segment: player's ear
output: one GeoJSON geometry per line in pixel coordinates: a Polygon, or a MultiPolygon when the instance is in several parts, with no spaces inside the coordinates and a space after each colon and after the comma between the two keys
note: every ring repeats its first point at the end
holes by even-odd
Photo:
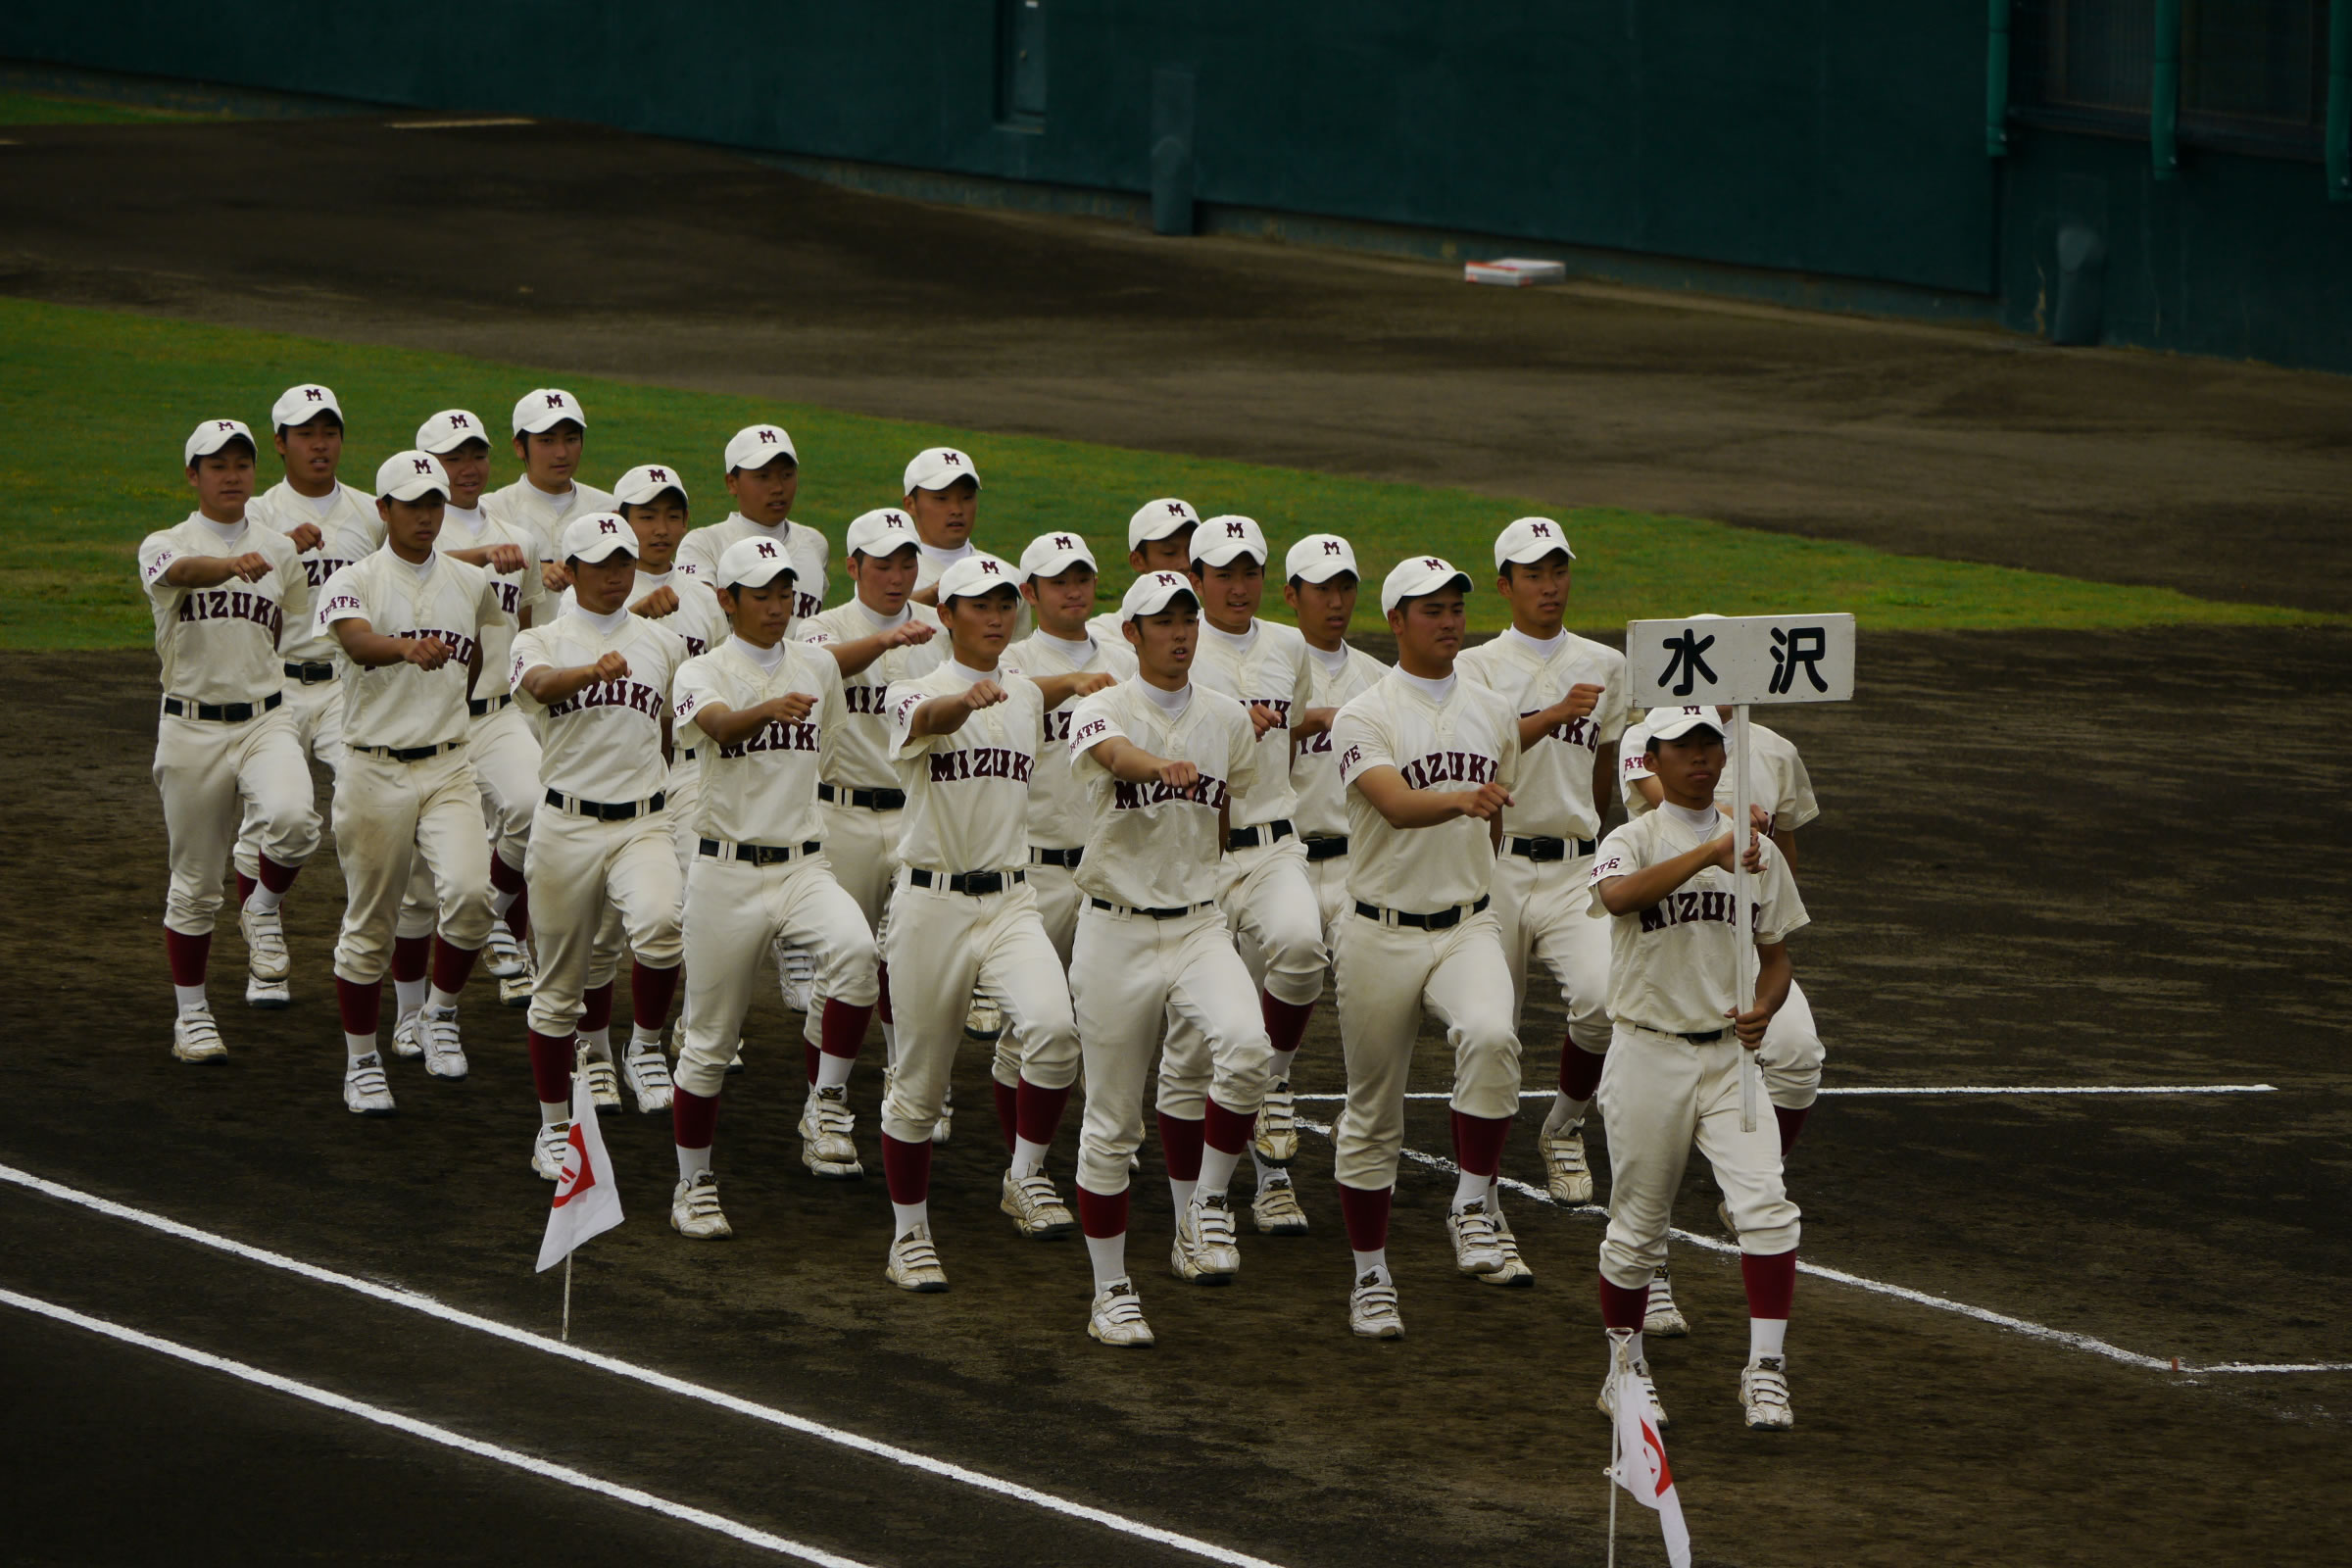
{"type": "Polygon", "coordinates": [[[388,525],[393,519],[392,506],[389,498],[379,496],[374,503],[380,520],[388,525]]]}

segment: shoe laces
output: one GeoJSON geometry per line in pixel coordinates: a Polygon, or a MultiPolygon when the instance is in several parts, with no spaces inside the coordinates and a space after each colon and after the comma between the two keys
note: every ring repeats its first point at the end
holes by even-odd
{"type": "Polygon", "coordinates": [[[347,1072],[347,1080],[363,1095],[370,1096],[388,1092],[388,1081],[382,1069],[380,1056],[373,1052],[351,1060],[347,1072]]]}

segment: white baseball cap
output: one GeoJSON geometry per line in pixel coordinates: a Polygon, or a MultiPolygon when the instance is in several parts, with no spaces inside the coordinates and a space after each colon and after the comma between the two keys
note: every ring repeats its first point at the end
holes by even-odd
{"type": "Polygon", "coordinates": [[[943,609],[952,598],[984,596],[999,587],[1014,587],[1018,579],[1016,568],[1000,558],[984,553],[976,552],[959,560],[946,569],[936,583],[938,603],[943,609]]]}
{"type": "Polygon", "coordinates": [[[797,571],[786,550],[777,543],[762,538],[743,538],[730,545],[720,556],[715,585],[729,588],[739,585],[751,587],[764,586],[780,575],[797,579],[797,571]]]}
{"type": "Polygon", "coordinates": [[[639,547],[634,530],[620,517],[613,513],[593,513],[573,519],[565,526],[561,537],[560,559],[593,564],[602,562],[616,554],[627,554],[634,558],[639,547]]]}
{"type": "Polygon", "coordinates": [[[342,412],[332,390],[321,385],[306,383],[290,387],[280,394],[271,409],[271,427],[273,431],[300,425],[323,414],[331,414],[340,425],[343,421],[342,412]]]}
{"type": "Polygon", "coordinates": [[[761,423],[748,426],[736,433],[727,443],[724,456],[726,471],[761,468],[781,458],[792,460],[797,465],[797,451],[788,433],[778,425],[761,423]]]}
{"type": "Polygon", "coordinates": [[[480,440],[488,444],[487,429],[477,416],[464,409],[449,409],[431,416],[418,428],[415,442],[418,449],[437,456],[453,452],[466,440],[480,440]]]}
{"type": "Polygon", "coordinates": [[[911,494],[918,489],[944,490],[959,479],[970,478],[977,487],[980,483],[975,465],[967,454],[949,448],[930,448],[918,453],[905,469],[905,493],[911,494]]]}
{"type": "Polygon", "coordinates": [[[1269,551],[1262,531],[1253,519],[1238,514],[1224,514],[1206,519],[1196,529],[1192,543],[1193,564],[1211,566],[1223,565],[1246,554],[1251,556],[1262,565],[1269,561],[1269,551]]]}
{"type": "Polygon", "coordinates": [[[1721,736],[1728,735],[1727,722],[1720,717],[1712,706],[1687,706],[1678,708],[1664,708],[1651,710],[1642,722],[1650,739],[1663,741],[1679,739],[1700,728],[1706,728],[1721,736]]]}
{"type": "Polygon", "coordinates": [[[567,391],[552,388],[537,388],[521,397],[514,406],[513,420],[514,435],[546,432],[566,419],[585,427],[585,413],[567,391]]]}
{"type": "Polygon", "coordinates": [[[1171,497],[1163,497],[1145,503],[1131,517],[1128,532],[1130,551],[1139,550],[1144,543],[1167,537],[1185,527],[1197,527],[1200,521],[1200,515],[1190,503],[1171,497]]]}
{"type": "Polygon", "coordinates": [[[904,549],[918,545],[918,536],[904,510],[885,508],[867,512],[855,518],[848,526],[845,537],[845,553],[877,559],[889,557],[904,549]]]}
{"type": "Polygon", "coordinates": [[[1082,536],[1069,532],[1040,534],[1024,549],[1019,562],[1020,577],[1024,580],[1054,577],[1075,564],[1082,564],[1099,572],[1099,564],[1082,536]]]}
{"type": "Polygon", "coordinates": [[[1360,575],[1351,546],[1346,539],[1332,533],[1316,533],[1304,537],[1292,546],[1286,557],[1285,580],[1299,579],[1312,583],[1322,583],[1344,572],[1360,575]]]}
{"type": "Polygon", "coordinates": [[[1382,587],[1382,607],[1384,614],[1394,612],[1401,601],[1431,594],[1458,583],[1465,592],[1472,586],[1468,575],[1444,559],[1432,556],[1417,556],[1401,561],[1387,576],[1382,587]]]}
{"type": "Polygon", "coordinates": [[[1525,516],[1512,521],[1497,536],[1494,547],[1495,565],[1498,572],[1507,564],[1534,564],[1556,552],[1566,554],[1571,561],[1576,559],[1562,527],[1553,519],[1540,516],[1525,516]]]}
{"type": "Polygon", "coordinates": [[[437,457],[419,450],[410,450],[390,456],[378,466],[375,483],[376,493],[381,498],[412,502],[435,493],[446,499],[452,488],[447,472],[437,457]]]}
{"type": "Polygon", "coordinates": [[[1130,620],[1157,613],[1164,610],[1180,595],[1193,599],[1197,608],[1198,600],[1188,579],[1174,572],[1155,571],[1141,574],[1124,593],[1121,604],[1121,620],[1130,620]]]}
{"type": "Polygon", "coordinates": [[[218,452],[232,441],[242,439],[258,453],[251,431],[243,422],[233,419],[221,418],[206,420],[198,423],[184,444],[184,465],[192,467],[200,458],[218,452]]]}
{"type": "Polygon", "coordinates": [[[688,499],[688,492],[676,469],[665,466],[642,465],[630,469],[615,482],[612,492],[615,502],[621,505],[641,505],[651,503],[666,490],[675,490],[683,503],[688,499]]]}

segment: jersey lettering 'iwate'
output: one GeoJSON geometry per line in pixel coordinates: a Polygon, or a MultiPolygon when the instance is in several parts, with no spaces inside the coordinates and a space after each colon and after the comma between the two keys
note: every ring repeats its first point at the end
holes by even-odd
{"type": "Polygon", "coordinates": [[[1219,812],[1251,784],[1260,757],[1246,710],[1226,696],[1195,685],[1183,712],[1173,715],[1158,706],[1139,682],[1122,682],[1076,704],[1066,750],[1091,816],[1085,855],[1073,875],[1081,891],[1119,905],[1151,908],[1183,907],[1213,899],[1220,877],[1219,812]],[[1200,772],[1198,782],[1185,787],[1116,779],[1102,763],[1098,748],[1115,737],[1164,760],[1192,762],[1200,772]]]}
{"type": "Polygon", "coordinates": [[[1278,720],[1257,741],[1268,759],[1258,769],[1253,789],[1238,798],[1230,819],[1236,828],[1295,817],[1297,803],[1290,772],[1292,726],[1311,699],[1310,661],[1303,636],[1294,627],[1260,618],[1255,619],[1243,648],[1202,620],[1192,674],[1196,686],[1234,694],[1246,706],[1262,705],[1272,710],[1278,720]]]}
{"type": "Polygon", "coordinates": [[[736,512],[720,522],[690,530],[678,548],[676,569],[709,584],[714,590],[728,586],[715,580],[718,564],[727,547],[742,539],[755,538],[782,544],[795,571],[795,622],[815,616],[821,611],[827,588],[829,541],[820,530],[789,519],[773,527],[757,524],[736,512]]]}
{"type": "MultiPolygon", "coordinates": [[[[473,680],[471,664],[481,657],[480,631],[501,614],[497,581],[483,568],[434,553],[423,575],[386,547],[334,574],[326,583],[316,619],[330,636],[337,621],[359,619],[379,635],[398,638],[438,638],[452,653],[447,662],[429,671],[406,661],[366,669],[343,658],[344,737],[350,745],[405,748],[435,745],[464,738],[470,722],[466,703],[473,680]]],[[[497,670],[483,673],[483,690],[495,689],[497,670]]]]}
{"type": "Polygon", "coordinates": [[[282,643],[290,625],[306,636],[313,597],[293,545],[284,535],[244,522],[226,539],[196,512],[180,523],[143,538],[137,553],[139,580],[150,601],[164,692],[200,704],[261,703],[284,687],[282,643]],[[174,587],[162,579],[173,563],[188,558],[231,558],[255,552],[268,557],[272,568],[257,582],[229,581],[209,589],[174,587]]]}
{"type": "Polygon", "coordinates": [[[1507,632],[1458,656],[1455,671],[1505,698],[1522,718],[1553,706],[1577,684],[1593,684],[1603,688],[1593,712],[1551,727],[1524,753],[1513,802],[1504,814],[1505,834],[1591,840],[1598,830],[1602,813],[1593,798],[1593,763],[1598,748],[1621,738],[1628,716],[1624,655],[1568,631],[1547,654],[1524,637],[1507,632]]]}
{"type": "MultiPolygon", "coordinates": [[[[1616,828],[1600,846],[1590,873],[1590,914],[1612,920],[1609,1014],[1616,1020],[1676,1034],[1703,1033],[1726,1027],[1735,997],[1735,965],[1740,935],[1734,922],[1732,873],[1713,866],[1702,869],[1652,908],[1611,917],[1600,900],[1600,885],[1698,848],[1710,839],[1666,811],[1656,811],[1616,828]]],[[[1763,873],[1751,877],[1753,942],[1774,946],[1809,922],[1788,868],[1768,841],[1763,843],[1763,873]]]]}
{"type": "MultiPolygon", "coordinates": [[[[1294,820],[1301,836],[1316,837],[1344,835],[1348,832],[1348,806],[1345,788],[1341,780],[1328,727],[1300,744],[1290,770],[1297,803],[1294,820]]],[[[1345,664],[1336,673],[1310,653],[1310,708],[1341,708],[1381,679],[1389,667],[1372,656],[1347,645],[1345,664]]]]}
{"type": "MultiPolygon", "coordinates": [[[[1068,746],[1076,704],[1067,703],[1044,714],[1041,744],[1031,782],[1029,843],[1036,848],[1065,850],[1087,842],[1092,814],[1083,784],[1075,777],[1068,746]]],[[[1115,646],[1090,639],[1083,662],[1072,662],[1067,646],[1039,632],[1006,648],[1002,661],[1004,669],[1036,678],[1089,672],[1104,672],[1123,682],[1134,678],[1137,666],[1133,652],[1122,638],[1115,646]]]]}
{"type": "Polygon", "coordinates": [[[484,678],[474,695],[484,696],[501,689],[522,610],[530,610],[534,619],[545,620],[555,613],[536,562],[534,542],[513,525],[478,510],[469,516],[482,524],[475,529],[466,515],[451,509],[435,547],[444,554],[509,544],[523,552],[523,564],[510,574],[491,571],[491,581],[499,596],[500,612],[494,622],[486,622],[481,629],[484,678]]]}
{"type": "MultiPolygon", "coordinates": [[[[1764,807],[1775,830],[1791,831],[1818,818],[1820,811],[1806,769],[1793,744],[1781,734],[1751,720],[1748,776],[1751,803],[1764,807]]],[[[1629,817],[1640,817],[1655,808],[1635,783],[1652,775],[1645,753],[1650,730],[1646,718],[1626,730],[1618,769],[1621,792],[1629,817]]],[[[1735,803],[1736,774],[1729,764],[1730,743],[1726,738],[1727,762],[1714,793],[1718,804],[1728,808],[1735,803]]]]}
{"type": "Polygon", "coordinates": [[[530,553],[540,562],[554,561],[564,523],[571,517],[617,510],[612,494],[575,480],[572,489],[560,495],[550,495],[530,483],[527,477],[519,476],[512,482],[479,498],[481,509],[526,535],[534,542],[530,553]]]}
{"type": "Polygon", "coordinates": [[[972,713],[954,734],[909,738],[912,715],[926,700],[967,692],[969,685],[950,662],[930,671],[893,685],[886,695],[890,744],[899,785],[907,795],[899,847],[903,863],[950,874],[1025,866],[1030,784],[1042,726],[1044,695],[1035,680],[1004,672],[995,677],[1009,699],[972,713]]]}
{"type": "Polygon", "coordinates": [[[713,652],[687,661],[673,681],[673,735],[676,746],[697,749],[701,781],[693,824],[701,835],[728,842],[792,847],[823,837],[815,789],[847,725],[839,666],[830,655],[806,644],[783,643],[783,659],[772,674],[729,640],[713,652]],[[737,713],[797,692],[816,700],[806,717],[796,723],[772,718],[744,739],[719,747],[693,723],[697,710],[716,705],[737,713]]]}
{"type": "MultiPolygon", "coordinates": [[[[385,541],[385,527],[370,497],[338,481],[324,514],[282,479],[248,505],[247,519],[288,536],[304,522],[315,524],[321,530],[321,544],[299,557],[315,603],[327,580],[336,572],[375,552],[385,541]]],[[[285,662],[331,662],[339,650],[333,638],[307,620],[295,627],[281,651],[285,662]]]]}
{"type": "Polygon", "coordinates": [[[824,776],[825,783],[851,788],[899,788],[898,770],[893,760],[890,724],[884,699],[890,685],[938,668],[950,644],[934,613],[924,607],[910,605],[901,620],[886,620],[856,599],[792,627],[794,637],[819,647],[868,638],[907,619],[919,619],[935,628],[934,638],[925,643],[892,649],[857,674],[843,677],[843,693],[849,717],[838,753],[829,764],[837,770],[824,776]]]}
{"type": "Polygon", "coordinates": [[[548,626],[531,628],[516,637],[509,681],[516,704],[530,720],[542,747],[541,781],[548,788],[605,804],[646,800],[662,788],[667,768],[660,747],[675,671],[688,658],[683,638],[633,615],[625,616],[615,632],[609,636],[577,612],[556,616],[548,626]],[[621,679],[595,683],[554,705],[542,705],[521,687],[521,675],[538,666],[560,669],[595,664],[608,651],[620,653],[631,672],[621,679]]]}
{"type": "Polygon", "coordinates": [[[1390,825],[1356,786],[1364,774],[1379,766],[1395,767],[1410,788],[1462,792],[1490,782],[1515,789],[1520,760],[1515,710],[1493,693],[1458,677],[1443,705],[1432,700],[1394,670],[1343,708],[1334,724],[1333,742],[1348,805],[1348,890],[1353,900],[1422,913],[1475,902],[1489,892],[1494,860],[1488,823],[1466,816],[1428,827],[1401,830],[1390,825]]]}

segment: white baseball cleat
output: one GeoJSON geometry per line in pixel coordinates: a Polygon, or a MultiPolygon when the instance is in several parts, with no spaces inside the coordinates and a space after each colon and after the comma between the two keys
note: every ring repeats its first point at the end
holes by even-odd
{"type": "Polygon", "coordinates": [[[1744,1410],[1745,1425],[1752,1430],[1785,1431],[1793,1429],[1794,1420],[1783,1356],[1752,1359],[1741,1372],[1740,1397],[1744,1410]]]}
{"type": "Polygon", "coordinates": [[[1308,1219],[1298,1200],[1291,1179],[1286,1172],[1267,1176],[1260,1184],[1251,1203],[1251,1212],[1257,1228],[1261,1233],[1273,1235],[1304,1235],[1309,1229],[1308,1219]]]}
{"type": "Polygon", "coordinates": [[[1475,1276],[1482,1283],[1502,1287],[1525,1288],[1535,1285],[1535,1273],[1520,1253],[1507,1219],[1498,1208],[1489,1214],[1494,1232],[1496,1247],[1503,1259],[1503,1266],[1492,1272],[1475,1276]]]}
{"type": "Polygon", "coordinates": [[[397,1059],[413,1060],[422,1057],[425,1050],[421,1030],[421,1010],[402,1014],[397,1020],[392,1037],[391,1054],[397,1059]]]}
{"type": "Polygon", "coordinates": [[[721,1210],[716,1195],[716,1177],[707,1169],[678,1182],[673,1190],[670,1222],[675,1230],[688,1239],[709,1240],[731,1238],[732,1230],[721,1210]]]}
{"type": "Polygon", "coordinates": [[[931,1142],[936,1146],[944,1146],[951,1142],[954,1112],[953,1088],[943,1091],[941,1107],[931,1133],[931,1142]]]}
{"type": "Polygon", "coordinates": [[[492,977],[504,980],[523,974],[527,968],[523,950],[502,918],[493,922],[491,933],[481,953],[482,965],[492,977]]]}
{"type": "Polygon", "coordinates": [[[1654,1272],[1650,1283],[1643,1325],[1643,1335],[1660,1338],[1686,1337],[1690,1331],[1688,1320],[1674,1300],[1668,1267],[1661,1264],[1654,1272]]]}
{"type": "Polygon", "coordinates": [[[1199,1194],[1178,1212],[1176,1230],[1171,1246],[1171,1268],[1176,1277],[1194,1283],[1218,1287],[1230,1283],[1238,1272],[1240,1262],[1236,1229],[1226,1194],[1199,1194]]]}
{"type": "Polygon", "coordinates": [[[815,973],[811,956],[804,950],[788,947],[779,938],[773,949],[781,1000],[787,1010],[807,1014],[815,1004],[813,989],[815,973]]]}
{"type": "Polygon", "coordinates": [[[620,1071],[641,1115],[669,1110],[673,1100],[673,1084],[666,1056],[658,1042],[641,1047],[633,1040],[622,1054],[620,1071]]]}
{"type": "Polygon", "coordinates": [[[885,1271],[886,1277],[901,1289],[915,1293],[940,1293],[949,1288],[927,1224],[920,1224],[892,1243],[885,1271]]]}
{"type": "Polygon", "coordinates": [[[846,1085],[810,1090],[805,1104],[799,1127],[804,1164],[813,1174],[824,1179],[858,1179],[864,1174],[854,1139],[855,1116],[848,1106],[846,1085]]]}
{"type": "Polygon", "coordinates": [[[172,1054],[177,1059],[192,1063],[208,1063],[225,1059],[226,1051],[216,1022],[209,1009],[178,1013],[174,1021],[172,1054]]]}
{"type": "Polygon", "coordinates": [[[1130,1279],[1123,1277],[1103,1287],[1093,1299],[1088,1330],[1090,1337],[1108,1346],[1128,1348],[1151,1348],[1156,1341],[1143,1315],[1139,1295],[1130,1279]]]}
{"type": "MultiPolygon", "coordinates": [[[[1655,1428],[1664,1429],[1668,1424],[1668,1418],[1659,1399],[1647,1361],[1645,1357],[1633,1363],[1632,1376],[1645,1400],[1650,1421],[1655,1428]]],[[[1601,1413],[1613,1419],[1615,1414],[1613,1398],[1614,1374],[1604,1379],[1596,1403],[1601,1413]]]]}
{"type": "Polygon", "coordinates": [[[1579,1121],[1562,1127],[1555,1133],[1539,1132],[1538,1149],[1545,1163],[1548,1196],[1557,1203],[1580,1205],[1593,1201],[1594,1188],[1579,1121]]]}
{"type": "Polygon", "coordinates": [[[974,1042],[992,1044],[1003,1035],[1004,1027],[1004,1018],[1002,1009],[994,1001],[975,993],[971,999],[963,1028],[965,1038],[974,1042]]]}
{"type": "Polygon", "coordinates": [[[284,938],[281,909],[260,911],[247,905],[240,908],[239,919],[240,929],[248,951],[249,973],[256,980],[285,982],[290,976],[290,959],[284,938]]]}
{"type": "Polygon", "coordinates": [[[585,1065],[585,1076],[596,1108],[600,1110],[618,1109],[621,1105],[618,1075],[613,1063],[606,1059],[590,1058],[585,1065]]]}
{"type": "Polygon", "coordinates": [[[1404,1334],[1395,1287],[1378,1272],[1367,1272],[1359,1278],[1351,1290],[1349,1303],[1350,1330],[1358,1337],[1386,1340],[1400,1339],[1404,1334]]]}
{"type": "Polygon", "coordinates": [[[1268,1165],[1285,1166],[1297,1157],[1298,1137],[1295,1114],[1295,1099],[1288,1079],[1275,1083],[1266,1091],[1254,1125],[1252,1146],[1258,1157],[1268,1165]]]}
{"type": "Polygon", "coordinates": [[[518,944],[517,949],[522,964],[515,974],[498,977],[499,999],[501,1005],[512,1008],[528,1007],[535,986],[535,966],[529,948],[518,944]]]}
{"type": "Polygon", "coordinates": [[[1465,1274],[1484,1275],[1498,1271],[1504,1267],[1503,1252],[1497,1242],[1494,1221],[1481,1200],[1450,1212],[1447,1221],[1458,1270],[1465,1274]]]}
{"type": "Polygon", "coordinates": [[[348,1061],[343,1087],[343,1097],[348,1109],[356,1114],[368,1116],[388,1116],[395,1112],[395,1104],[378,1052],[371,1052],[348,1061]]]}
{"type": "Polygon", "coordinates": [[[535,1134],[531,1161],[533,1170],[542,1178],[551,1182],[561,1181],[564,1161],[569,1152],[569,1122],[542,1123],[535,1134]]]}
{"type": "Polygon", "coordinates": [[[279,1009],[291,1005],[290,982],[284,978],[270,979],[249,974],[244,998],[249,1006],[266,1009],[279,1009]]]}
{"type": "Polygon", "coordinates": [[[1008,1168],[1002,1179],[1000,1209],[1013,1218],[1021,1235],[1037,1241],[1064,1236],[1076,1226],[1069,1208],[1061,1201],[1051,1178],[1041,1173],[1017,1178],[1008,1168]]]}
{"type": "Polygon", "coordinates": [[[421,1030],[427,1075],[454,1081],[467,1077],[468,1063],[463,1048],[456,1006],[429,1008],[423,1010],[421,1030]]]}

